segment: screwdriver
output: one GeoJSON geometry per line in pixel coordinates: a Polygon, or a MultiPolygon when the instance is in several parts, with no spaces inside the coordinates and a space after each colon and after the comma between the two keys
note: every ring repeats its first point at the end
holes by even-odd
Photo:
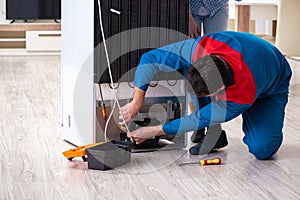
{"type": "Polygon", "coordinates": [[[198,164],[202,166],[207,165],[218,165],[222,164],[222,162],[221,158],[215,158],[213,159],[204,159],[199,161],[201,162],[196,162],[184,163],[180,163],[179,166],[189,165],[194,164],[198,164]]]}
{"type": "Polygon", "coordinates": [[[105,104],[103,100],[100,104],[101,108],[102,116],[104,120],[107,120],[107,114],[105,104]]]}
{"type": "Polygon", "coordinates": [[[100,95],[101,99],[101,102],[99,104],[101,108],[101,110],[102,116],[104,120],[107,120],[107,114],[105,105],[103,97],[101,84],[98,84],[99,88],[100,95]]]}
{"type": "Polygon", "coordinates": [[[213,159],[201,160],[200,163],[201,166],[208,165],[220,165],[222,162],[221,158],[217,158],[213,159]]]}

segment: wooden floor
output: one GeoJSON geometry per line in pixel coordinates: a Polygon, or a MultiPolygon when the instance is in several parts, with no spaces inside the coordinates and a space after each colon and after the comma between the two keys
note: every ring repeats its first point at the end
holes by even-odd
{"type": "Polygon", "coordinates": [[[105,171],[88,170],[87,164],[78,159],[70,163],[60,153],[72,147],[60,138],[60,119],[61,115],[60,104],[61,89],[60,57],[27,57],[0,57],[0,168],[0,200],[15,199],[53,200],[112,199],[213,199],[217,200],[232,199],[242,200],[277,199],[287,200],[300,199],[300,125],[300,72],[300,61],[290,60],[294,74],[290,92],[290,100],[286,110],[285,132],[283,145],[273,159],[266,161],[256,160],[248,151],[246,145],[242,143],[241,119],[238,118],[224,125],[224,129],[228,132],[229,145],[222,151],[209,155],[210,159],[217,156],[223,158],[224,164],[219,166],[205,166],[193,165],[179,166],[180,163],[199,161],[201,157],[189,155],[188,151],[164,151],[140,154],[132,154],[132,162],[115,170],[105,171]]]}

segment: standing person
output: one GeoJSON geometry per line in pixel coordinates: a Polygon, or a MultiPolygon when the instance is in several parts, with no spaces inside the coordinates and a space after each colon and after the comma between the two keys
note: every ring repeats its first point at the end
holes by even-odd
{"type": "Polygon", "coordinates": [[[221,31],[225,31],[227,28],[229,16],[229,9],[228,0],[190,0],[189,24],[189,35],[191,38],[195,38],[201,35],[202,29],[203,27],[203,33],[205,34],[217,32],[221,31]]]}
{"type": "MultiPolygon", "coordinates": [[[[190,85],[190,91],[199,98],[205,98],[210,97],[210,102],[202,106],[199,111],[194,112],[187,116],[156,126],[140,128],[127,134],[138,144],[153,136],[170,135],[175,135],[218,125],[242,115],[244,136],[243,141],[248,147],[249,151],[258,159],[268,159],[277,152],[282,143],[285,108],[288,101],[289,85],[292,73],[288,62],[278,49],[266,41],[248,33],[230,32],[219,32],[192,39],[186,40],[147,52],[142,56],[135,75],[134,82],[135,86],[133,100],[120,109],[126,122],[130,122],[134,118],[142,105],[148,85],[157,72],[162,71],[182,70],[186,80],[190,85]]],[[[190,154],[202,154],[201,149],[206,146],[205,142],[190,148],[190,154]]],[[[226,146],[227,144],[221,145],[217,143],[211,145],[212,149],[226,146]]]]}

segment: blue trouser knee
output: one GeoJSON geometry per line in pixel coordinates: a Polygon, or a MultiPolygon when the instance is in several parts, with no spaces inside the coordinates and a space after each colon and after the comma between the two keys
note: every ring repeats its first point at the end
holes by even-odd
{"type": "Polygon", "coordinates": [[[277,151],[281,145],[283,139],[283,135],[282,131],[284,120],[285,111],[285,107],[287,103],[288,95],[286,94],[282,94],[276,95],[267,98],[259,99],[252,105],[250,109],[243,114],[243,130],[245,134],[243,140],[245,144],[247,144],[250,153],[251,153],[258,159],[268,159],[274,155],[277,151]]]}

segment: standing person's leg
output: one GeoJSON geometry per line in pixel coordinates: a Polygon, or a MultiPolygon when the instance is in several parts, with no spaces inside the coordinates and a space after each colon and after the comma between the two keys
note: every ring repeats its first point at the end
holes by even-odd
{"type": "Polygon", "coordinates": [[[203,21],[203,30],[205,34],[213,33],[216,32],[223,31],[227,30],[229,15],[229,4],[227,3],[225,3],[212,17],[208,16],[207,15],[203,21]]]}
{"type": "Polygon", "coordinates": [[[251,153],[258,159],[268,159],[275,154],[281,145],[283,138],[283,134],[282,130],[284,122],[285,110],[286,105],[288,100],[288,94],[282,94],[266,98],[257,100],[248,111],[243,114],[243,130],[245,134],[243,140],[245,144],[247,144],[250,153],[251,153]]]}

